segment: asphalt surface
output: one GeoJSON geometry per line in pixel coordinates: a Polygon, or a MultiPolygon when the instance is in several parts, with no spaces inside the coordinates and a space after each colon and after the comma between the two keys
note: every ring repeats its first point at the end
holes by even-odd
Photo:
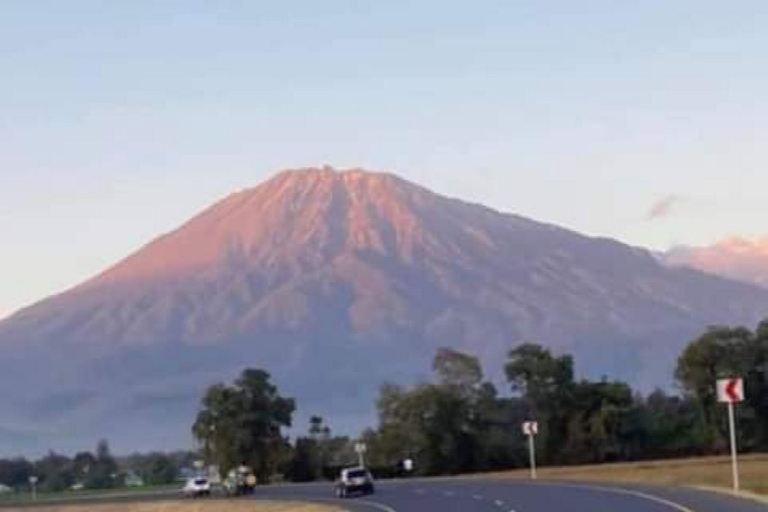
{"type": "MultiPolygon", "coordinates": [[[[353,512],[768,512],[768,505],[739,499],[716,493],[683,488],[545,481],[527,482],[497,479],[459,478],[388,481],[377,482],[376,495],[343,499],[334,498],[333,483],[275,486],[258,488],[254,496],[241,499],[304,501],[335,505],[353,512]]],[[[36,504],[76,504],[174,500],[180,498],[179,491],[160,490],[146,493],[129,493],[87,497],[83,496],[53,500],[36,504]]]]}
{"type": "Polygon", "coordinates": [[[685,489],[636,486],[623,486],[540,481],[528,482],[481,479],[450,479],[446,480],[420,480],[377,483],[377,491],[375,495],[341,500],[333,498],[333,484],[319,484],[265,488],[257,489],[256,499],[290,499],[335,504],[354,512],[767,512],[768,505],[738,499],[715,493],[685,489]]]}

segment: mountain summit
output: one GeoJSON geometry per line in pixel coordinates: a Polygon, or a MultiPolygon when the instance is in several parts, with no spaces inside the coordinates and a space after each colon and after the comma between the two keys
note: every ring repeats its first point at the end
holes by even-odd
{"type": "Polygon", "coordinates": [[[22,311],[0,323],[0,386],[14,385],[19,395],[0,409],[0,440],[9,438],[11,447],[89,446],[96,438],[108,436],[118,448],[178,447],[187,442],[189,424],[204,386],[235,375],[243,366],[261,366],[271,371],[285,392],[295,395],[304,414],[321,413],[351,431],[368,421],[377,387],[385,380],[408,381],[422,378],[436,347],[452,346],[480,354],[491,374],[498,375],[504,354],[517,343],[531,340],[576,353],[581,372],[625,378],[646,388],[669,383],[674,356],[690,337],[714,322],[757,322],[768,310],[768,291],[683,268],[667,268],[646,251],[437,195],[391,174],[323,168],[286,171],[256,187],[230,195],[176,230],[160,237],[94,279],[22,311]]]}

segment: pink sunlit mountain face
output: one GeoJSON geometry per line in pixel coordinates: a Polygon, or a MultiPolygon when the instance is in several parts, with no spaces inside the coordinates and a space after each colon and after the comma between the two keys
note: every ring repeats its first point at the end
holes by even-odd
{"type": "Polygon", "coordinates": [[[444,197],[390,174],[323,168],[283,172],[256,187],[232,194],[177,229],[156,239],[104,273],[71,290],[27,308],[0,323],[0,385],[18,390],[0,408],[0,449],[27,446],[33,449],[88,447],[101,437],[109,437],[117,449],[181,447],[189,437],[189,425],[205,385],[232,378],[246,365],[269,369],[284,392],[296,396],[302,415],[320,414],[333,419],[337,428],[352,433],[372,420],[376,390],[383,381],[406,383],[426,378],[435,349],[448,345],[480,355],[490,376],[498,381],[506,352],[520,342],[534,341],[575,354],[581,373],[622,377],[646,389],[670,384],[672,365],[682,345],[712,323],[757,323],[768,310],[768,290],[683,268],[668,268],[646,251],[608,239],[587,237],[561,228],[444,197]]]}
{"type": "Polygon", "coordinates": [[[707,247],[675,247],[665,254],[663,259],[668,264],[674,266],[687,266],[713,274],[749,283],[757,284],[764,287],[768,287],[768,236],[752,239],[737,237],[732,237],[707,247]]]}

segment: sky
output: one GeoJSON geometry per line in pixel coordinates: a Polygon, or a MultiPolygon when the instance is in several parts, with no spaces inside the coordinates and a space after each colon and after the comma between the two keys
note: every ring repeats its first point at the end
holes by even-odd
{"type": "Polygon", "coordinates": [[[0,316],[87,279],[230,192],[254,185],[283,168],[323,165],[390,170],[441,193],[659,251],[677,244],[706,245],[729,235],[756,236],[768,233],[767,219],[768,91],[768,4],[761,1],[473,1],[426,0],[410,2],[134,0],[130,2],[11,0],[3,2],[0,31],[0,316]]]}

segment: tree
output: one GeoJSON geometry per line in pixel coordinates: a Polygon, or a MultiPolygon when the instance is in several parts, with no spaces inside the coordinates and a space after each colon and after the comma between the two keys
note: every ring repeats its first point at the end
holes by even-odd
{"type": "Polygon", "coordinates": [[[66,489],[74,484],[74,476],[72,472],[71,460],[64,456],[51,451],[43,458],[37,462],[36,466],[38,475],[40,479],[39,486],[46,491],[61,491],[66,489]]]}
{"type": "Polygon", "coordinates": [[[34,468],[31,462],[23,458],[18,458],[14,459],[0,459],[0,484],[15,488],[26,486],[29,478],[34,473],[34,468]]]}
{"type": "Polygon", "coordinates": [[[465,391],[476,389],[482,383],[483,377],[482,368],[478,358],[449,348],[440,348],[435,355],[433,362],[433,370],[437,378],[438,384],[453,387],[465,391]]]}
{"type": "Polygon", "coordinates": [[[73,459],[73,473],[75,478],[79,483],[83,483],[86,479],[91,470],[95,467],[96,462],[96,458],[91,452],[78,452],[73,459]]]}
{"type": "Polygon", "coordinates": [[[529,398],[536,405],[543,405],[550,398],[561,392],[566,387],[572,385],[574,378],[574,367],[572,355],[565,355],[556,357],[548,350],[536,344],[524,344],[510,351],[508,361],[505,367],[505,372],[513,391],[529,398]]]}
{"type": "Polygon", "coordinates": [[[369,444],[369,459],[379,464],[392,468],[405,458],[417,459],[419,472],[427,474],[450,474],[478,469],[480,459],[479,441],[483,436],[478,429],[482,424],[480,412],[482,401],[495,392],[490,385],[482,385],[482,369],[477,358],[451,349],[440,349],[434,358],[433,365],[436,383],[418,385],[408,390],[394,385],[383,385],[377,405],[380,425],[377,433],[367,432],[366,440],[369,444]]]}
{"type": "Polygon", "coordinates": [[[107,440],[101,440],[98,444],[94,463],[87,475],[85,484],[87,488],[98,489],[103,489],[116,487],[119,483],[117,478],[118,468],[117,464],[110,451],[107,440]]]}
{"type": "Polygon", "coordinates": [[[171,457],[162,453],[152,453],[147,456],[144,461],[141,468],[138,472],[146,484],[153,485],[161,485],[173,483],[176,479],[178,473],[178,469],[175,463],[171,457]]]}
{"type": "Polygon", "coordinates": [[[207,455],[225,473],[241,464],[251,467],[261,483],[266,483],[276,468],[286,443],[281,432],[282,427],[290,427],[295,405],[294,399],[282,397],[275,386],[270,381],[270,376],[266,371],[246,368],[232,386],[220,384],[209,387],[202,400],[202,407],[192,428],[193,436],[203,444],[207,455]]]}
{"type": "Polygon", "coordinates": [[[562,450],[569,435],[569,423],[573,420],[568,416],[573,409],[574,375],[574,365],[572,355],[555,356],[547,349],[535,344],[524,344],[510,351],[508,361],[505,367],[505,372],[512,391],[522,397],[528,405],[530,419],[535,419],[539,422],[540,456],[543,462],[564,462],[562,450]]]}
{"type": "Polygon", "coordinates": [[[740,419],[740,445],[746,449],[768,448],[768,350],[768,322],[763,321],[753,332],[743,327],[712,327],[688,345],[678,360],[675,375],[684,391],[699,400],[706,426],[706,443],[718,450],[724,450],[727,445],[727,426],[723,407],[717,403],[715,383],[720,378],[739,376],[745,380],[746,401],[737,408],[740,419]]]}
{"type": "Polygon", "coordinates": [[[292,457],[286,472],[286,477],[294,482],[309,482],[317,480],[321,475],[321,463],[319,457],[318,443],[314,438],[302,437],[297,440],[294,448],[292,457]]]}

